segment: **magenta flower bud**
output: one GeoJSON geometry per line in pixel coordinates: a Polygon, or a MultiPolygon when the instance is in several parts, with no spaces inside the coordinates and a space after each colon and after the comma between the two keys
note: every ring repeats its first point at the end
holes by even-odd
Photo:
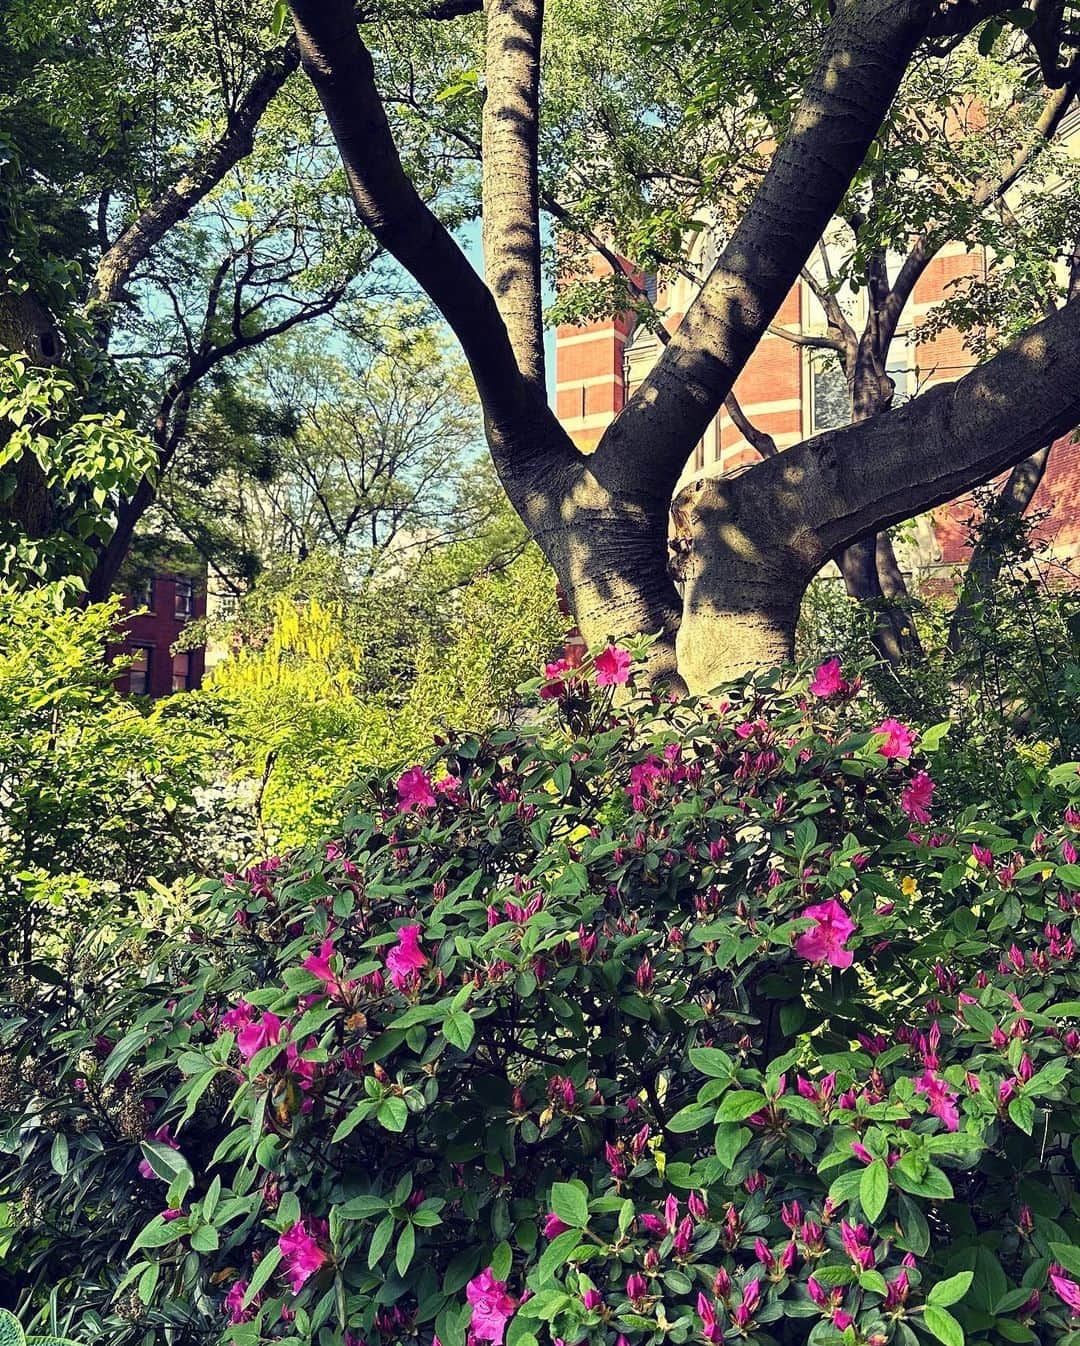
{"type": "Polygon", "coordinates": [[[676,1227],[679,1219],[679,1203],[676,1197],[672,1194],[666,1198],[664,1209],[664,1216],[668,1232],[674,1233],[676,1227]]]}
{"type": "Polygon", "coordinates": [[[523,1090],[519,1086],[514,1088],[512,1095],[512,1107],[514,1112],[521,1113],[526,1110],[526,1102],[523,1090]]]}
{"type": "Polygon", "coordinates": [[[732,1289],[732,1282],[729,1274],[725,1268],[721,1267],[716,1274],[713,1285],[713,1294],[725,1302],[727,1302],[730,1297],[732,1289]]]}
{"type": "Polygon", "coordinates": [[[590,1311],[598,1309],[603,1305],[603,1299],[599,1291],[594,1288],[591,1288],[582,1295],[582,1302],[585,1309],[590,1311]]]}
{"type": "Polygon", "coordinates": [[[630,1143],[630,1147],[635,1158],[639,1158],[644,1151],[651,1134],[651,1129],[646,1122],[633,1137],[630,1143]]]}
{"type": "Polygon", "coordinates": [[[606,1161],[614,1178],[618,1180],[626,1177],[628,1172],[624,1158],[620,1150],[614,1145],[609,1142],[605,1142],[604,1151],[606,1161]]]}
{"type": "Polygon", "coordinates": [[[757,1261],[761,1263],[767,1270],[771,1271],[774,1265],[775,1261],[773,1254],[764,1239],[759,1236],[755,1239],[754,1250],[757,1261]]]}
{"type": "Polygon", "coordinates": [[[547,1215],[544,1222],[542,1231],[545,1238],[550,1240],[565,1232],[568,1226],[564,1224],[558,1216],[552,1212],[547,1215]]]}
{"type": "Polygon", "coordinates": [[[644,1276],[635,1272],[628,1277],[625,1288],[628,1299],[633,1303],[637,1304],[644,1300],[648,1293],[648,1286],[644,1276]]]}
{"type": "Polygon", "coordinates": [[[801,1222],[802,1215],[799,1201],[793,1201],[789,1204],[782,1202],[781,1217],[783,1223],[790,1231],[794,1232],[801,1222]]]}
{"type": "Polygon", "coordinates": [[[851,1149],[856,1158],[862,1163],[867,1165],[873,1162],[873,1157],[870,1153],[861,1143],[856,1141],[851,1143],[851,1149]]]}
{"type": "Polygon", "coordinates": [[[654,1271],[658,1269],[660,1265],[660,1261],[658,1253],[655,1248],[649,1248],[644,1256],[643,1263],[646,1269],[650,1271],[654,1271]]]}
{"type": "Polygon", "coordinates": [[[812,1301],[819,1307],[825,1307],[830,1303],[828,1295],[818,1281],[811,1275],[807,1282],[807,1290],[812,1301]]]}
{"type": "Polygon", "coordinates": [[[562,1081],[561,1088],[561,1099],[564,1107],[568,1109],[572,1108],[575,1104],[576,1100],[576,1092],[573,1083],[567,1078],[562,1081]]]}
{"type": "Polygon", "coordinates": [[[794,1240],[790,1240],[785,1246],[778,1260],[778,1266],[780,1271],[785,1274],[789,1272],[794,1264],[797,1250],[794,1240]]]}
{"type": "Polygon", "coordinates": [[[993,856],[991,850],[973,843],[971,847],[971,854],[978,864],[987,868],[991,868],[993,864],[993,856]]]}
{"type": "Polygon", "coordinates": [[[688,1254],[692,1245],[694,1230],[694,1223],[690,1216],[686,1216],[679,1224],[673,1240],[673,1250],[677,1256],[684,1257],[688,1254]]]}
{"type": "Polygon", "coordinates": [[[667,1231],[667,1227],[663,1219],[654,1213],[644,1212],[637,1217],[639,1227],[653,1237],[662,1237],[667,1231]]]}
{"type": "Polygon", "coordinates": [[[1021,1058],[1017,1071],[1018,1076],[1021,1082],[1026,1083],[1031,1079],[1034,1073],[1034,1068],[1030,1056],[1025,1051],[1021,1058]]]}
{"type": "Polygon", "coordinates": [[[854,1319],[851,1314],[839,1308],[834,1311],[832,1320],[834,1325],[838,1330],[843,1331],[853,1323],[854,1319]]]}
{"type": "Polygon", "coordinates": [[[706,1201],[700,1193],[695,1192],[691,1192],[687,1203],[690,1214],[699,1222],[706,1220],[708,1217],[708,1206],[706,1201]]]}

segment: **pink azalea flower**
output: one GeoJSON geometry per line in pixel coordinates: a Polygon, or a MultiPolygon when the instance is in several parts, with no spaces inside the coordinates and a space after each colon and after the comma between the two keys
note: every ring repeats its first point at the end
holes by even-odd
{"type": "Polygon", "coordinates": [[[224,1030],[235,1031],[242,1029],[251,1023],[256,1013],[255,1007],[241,998],[236,1005],[222,1016],[221,1025],[224,1030]]]}
{"type": "MultiPolygon", "coordinates": [[[[165,1145],[173,1150],[179,1151],[179,1145],[172,1136],[170,1127],[167,1123],[151,1133],[148,1139],[165,1145]]],[[[158,1177],[148,1160],[142,1159],[138,1166],[138,1173],[143,1179],[151,1180],[158,1177]]]]}
{"type": "Polygon", "coordinates": [[[418,925],[406,925],[398,929],[398,944],[389,950],[386,956],[386,964],[392,984],[399,990],[404,989],[409,983],[412,975],[427,965],[429,960],[420,947],[422,927],[418,925]]]}
{"type": "Polygon", "coordinates": [[[1080,1285],[1068,1278],[1060,1266],[1054,1265],[1050,1268],[1049,1278],[1053,1289],[1058,1296],[1067,1306],[1073,1316],[1080,1316],[1080,1285]]]}
{"type": "Polygon", "coordinates": [[[405,811],[436,806],[436,801],[431,780],[421,766],[414,766],[400,776],[396,784],[400,810],[405,811]]]}
{"type": "Polygon", "coordinates": [[[816,670],[814,677],[809,686],[810,693],[819,698],[827,698],[837,694],[843,690],[846,685],[841,673],[841,663],[839,657],[834,657],[822,663],[816,670]]]}
{"type": "Polygon", "coordinates": [[[245,1061],[250,1061],[260,1050],[279,1041],[282,1025],[281,1019],[267,1011],[258,1019],[245,1026],[238,1035],[236,1044],[239,1052],[245,1061]]]}
{"type": "Polygon", "coordinates": [[[935,784],[926,771],[919,771],[901,793],[901,808],[906,815],[915,822],[926,824],[930,822],[930,811],[935,784]]]}
{"type": "Polygon", "coordinates": [[[284,1273],[293,1293],[297,1295],[306,1283],[328,1260],[328,1254],[320,1245],[319,1238],[327,1236],[326,1222],[302,1218],[278,1238],[278,1246],[282,1254],[284,1273]]]}
{"type": "Polygon", "coordinates": [[[949,1086],[945,1080],[939,1077],[929,1068],[915,1082],[915,1091],[924,1094],[930,1102],[929,1111],[943,1121],[947,1130],[951,1132],[957,1131],[959,1127],[959,1113],[956,1105],[957,1091],[949,1086]]]}
{"type": "Polygon", "coordinates": [[[308,955],[302,962],[302,967],[323,983],[330,998],[339,997],[348,992],[355,986],[355,982],[342,982],[330,967],[330,959],[335,955],[335,946],[333,937],[322,941],[317,953],[308,955]]]}
{"type": "Polygon", "coordinates": [[[245,1308],[243,1303],[248,1287],[247,1280],[237,1279],[230,1288],[224,1300],[224,1307],[229,1316],[229,1322],[235,1324],[249,1321],[254,1318],[261,1295],[255,1295],[251,1304],[245,1308]]]}
{"type": "Polygon", "coordinates": [[[596,683],[599,686],[620,685],[628,682],[631,659],[629,651],[617,645],[609,645],[595,657],[594,663],[596,674],[596,683]]]}
{"type": "Polygon", "coordinates": [[[539,695],[541,699],[559,699],[566,695],[567,687],[563,676],[571,670],[572,666],[568,660],[563,657],[555,661],[545,664],[544,671],[545,684],[540,688],[539,695]]]}
{"type": "Polygon", "coordinates": [[[508,1291],[506,1282],[495,1279],[492,1269],[488,1267],[469,1282],[466,1288],[466,1298],[472,1309],[470,1324],[471,1335],[478,1341],[490,1342],[495,1346],[502,1346],[506,1324],[513,1315],[517,1307],[517,1301],[508,1291]]]}
{"type": "Polygon", "coordinates": [[[546,1217],[543,1226],[543,1236],[547,1239],[553,1239],[565,1231],[569,1226],[565,1225],[558,1216],[553,1213],[549,1213],[546,1217]]]}
{"type": "Polygon", "coordinates": [[[909,759],[914,745],[916,736],[914,732],[898,721],[892,718],[887,718],[873,728],[872,733],[886,735],[885,740],[878,749],[879,754],[888,759],[909,759]]]}
{"type": "Polygon", "coordinates": [[[802,917],[814,920],[816,925],[800,934],[795,941],[794,948],[798,954],[813,963],[825,963],[840,968],[849,967],[853,960],[853,952],[843,948],[844,943],[855,931],[856,925],[838,901],[831,899],[827,902],[808,907],[801,913],[802,917]]]}

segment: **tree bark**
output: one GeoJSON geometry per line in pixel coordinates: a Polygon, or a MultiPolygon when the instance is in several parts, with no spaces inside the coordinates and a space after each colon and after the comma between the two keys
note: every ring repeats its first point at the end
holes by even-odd
{"type": "Polygon", "coordinates": [[[504,322],[520,371],[539,393],[544,393],[544,343],[542,303],[538,168],[540,56],[544,0],[486,0],[486,30],[485,95],[482,129],[482,177],[483,244],[486,278],[504,322]]]}
{"type": "Polygon", "coordinates": [[[753,665],[738,643],[745,629],[748,650],[757,653],[792,645],[798,605],[806,584],[823,563],[854,543],[985,483],[1080,423],[1080,300],[1074,300],[1023,334],[1016,342],[957,382],[937,385],[904,406],[807,440],[732,477],[695,480],[678,495],[673,509],[687,531],[684,612],[678,639],[679,667],[692,691],[705,691],[753,665]],[[740,614],[737,596],[756,595],[755,613],[740,614]],[[718,633],[716,624],[727,620],[729,630],[718,633]]]}

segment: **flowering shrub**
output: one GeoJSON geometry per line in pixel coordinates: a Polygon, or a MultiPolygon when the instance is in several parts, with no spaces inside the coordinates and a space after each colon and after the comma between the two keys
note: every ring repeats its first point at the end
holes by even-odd
{"type": "Polygon", "coordinates": [[[79,1334],[112,1342],[282,1342],[337,1346],[703,1343],[757,1346],[1079,1342],[1080,985],[1074,944],[1080,899],[1080,780],[1073,765],[1056,768],[1005,816],[943,815],[932,786],[947,728],[865,721],[858,679],[836,668],[736,685],[712,702],[615,701],[632,669],[614,646],[590,660],[557,660],[539,688],[552,716],[529,728],[447,738],[430,761],[360,783],[335,838],[224,879],[181,939],[121,932],[92,979],[61,984],[49,972],[3,1014],[5,1189],[19,1203],[18,1283],[45,1275],[83,1305],[79,1334]]]}

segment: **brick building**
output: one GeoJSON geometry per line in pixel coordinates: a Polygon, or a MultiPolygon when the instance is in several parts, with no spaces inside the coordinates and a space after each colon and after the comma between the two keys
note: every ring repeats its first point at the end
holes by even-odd
{"type": "Polygon", "coordinates": [[[123,599],[125,611],[132,613],[124,622],[125,640],[112,652],[132,660],[131,664],[117,679],[117,689],[127,693],[157,697],[198,687],[203,676],[205,650],[201,647],[173,654],[172,647],[188,624],[203,617],[206,610],[206,577],[194,577],[163,571],[143,574],[133,581],[123,599]]]}
{"type": "MultiPolygon", "coordinates": [[[[659,338],[630,316],[579,326],[559,326],[556,335],[556,412],[578,447],[588,452],[647,374],[663,348],[659,338]]],[[[780,450],[851,419],[846,384],[835,354],[802,346],[771,332],[764,336],[736,383],[734,392],[745,416],[756,429],[769,433],[780,450]]],[[[957,330],[923,331],[928,313],[960,282],[980,275],[986,262],[983,252],[952,245],[941,249],[917,284],[894,339],[887,371],[896,385],[895,403],[907,400],[936,382],[958,379],[976,363],[957,330]]],[[[1032,511],[1050,510],[1045,527],[1056,552],[1071,556],[1080,553],[1080,446],[1067,437],[1054,446],[1045,477],[1032,504],[1032,511]]],[[[915,522],[915,546],[907,546],[905,564],[923,573],[946,572],[966,561],[964,520],[972,513],[969,496],[915,522]]],[[[684,481],[705,470],[730,472],[758,460],[758,455],[723,410],[701,439],[684,472],[684,481]]],[[[793,334],[825,334],[825,315],[810,287],[802,280],[789,293],[773,325],[793,334]]],[[[656,298],[668,330],[674,332],[692,300],[696,287],[682,278],[656,298]]],[[[715,257],[705,234],[690,259],[698,276],[708,272],[715,257]]],[[[861,331],[865,296],[851,294],[841,297],[850,322],[861,331]]],[[[595,274],[602,274],[607,265],[597,258],[595,274]]]]}

